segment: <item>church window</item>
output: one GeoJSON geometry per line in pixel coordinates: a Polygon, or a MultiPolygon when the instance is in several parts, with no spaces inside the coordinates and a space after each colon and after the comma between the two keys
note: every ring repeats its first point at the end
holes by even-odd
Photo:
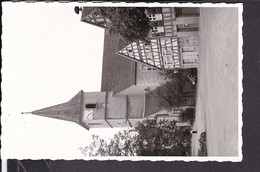
{"type": "Polygon", "coordinates": [[[89,109],[93,109],[96,108],[96,104],[87,104],[86,103],[85,108],[89,109]]]}

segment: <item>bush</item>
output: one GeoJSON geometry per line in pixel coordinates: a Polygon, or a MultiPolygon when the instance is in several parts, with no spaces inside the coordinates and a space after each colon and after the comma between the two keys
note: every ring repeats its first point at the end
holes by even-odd
{"type": "Polygon", "coordinates": [[[179,116],[179,120],[182,122],[189,122],[192,126],[195,120],[195,112],[194,108],[188,108],[182,112],[181,113],[179,116]]]}
{"type": "Polygon", "coordinates": [[[204,133],[201,133],[199,141],[200,147],[200,149],[198,151],[198,156],[207,156],[207,152],[206,137],[206,132],[202,132],[204,133]]]}

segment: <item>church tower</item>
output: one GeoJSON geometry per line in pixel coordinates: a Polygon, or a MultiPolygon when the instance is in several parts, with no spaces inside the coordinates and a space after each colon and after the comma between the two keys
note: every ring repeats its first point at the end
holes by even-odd
{"type": "Polygon", "coordinates": [[[82,90],[76,94],[72,99],[65,103],[60,104],[37,110],[28,113],[41,116],[46,117],[74,122],[87,129],[94,128],[100,128],[127,127],[131,126],[131,125],[127,118],[127,96],[120,96],[114,97],[112,92],[83,92],[82,90]]]}

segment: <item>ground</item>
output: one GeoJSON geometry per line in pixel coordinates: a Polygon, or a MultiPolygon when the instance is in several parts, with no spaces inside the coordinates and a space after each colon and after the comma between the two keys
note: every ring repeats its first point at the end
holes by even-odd
{"type": "Polygon", "coordinates": [[[234,8],[201,8],[200,19],[200,48],[198,74],[198,78],[196,112],[196,118],[193,129],[198,131],[198,134],[193,134],[192,141],[192,155],[197,155],[199,146],[198,140],[202,132],[206,131],[207,135],[207,142],[208,156],[238,156],[238,16],[238,10],[234,8]]]}

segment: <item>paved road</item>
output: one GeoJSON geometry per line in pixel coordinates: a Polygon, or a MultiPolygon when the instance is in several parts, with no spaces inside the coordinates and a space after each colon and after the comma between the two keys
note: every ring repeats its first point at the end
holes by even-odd
{"type": "MultiPolygon", "coordinates": [[[[238,17],[238,10],[234,8],[201,8],[200,25],[200,52],[198,73],[199,77],[198,84],[198,90],[196,110],[196,119],[194,127],[200,133],[206,130],[207,134],[207,138],[208,156],[238,156],[238,17]]],[[[192,154],[197,156],[199,134],[193,136],[192,154]]]]}

